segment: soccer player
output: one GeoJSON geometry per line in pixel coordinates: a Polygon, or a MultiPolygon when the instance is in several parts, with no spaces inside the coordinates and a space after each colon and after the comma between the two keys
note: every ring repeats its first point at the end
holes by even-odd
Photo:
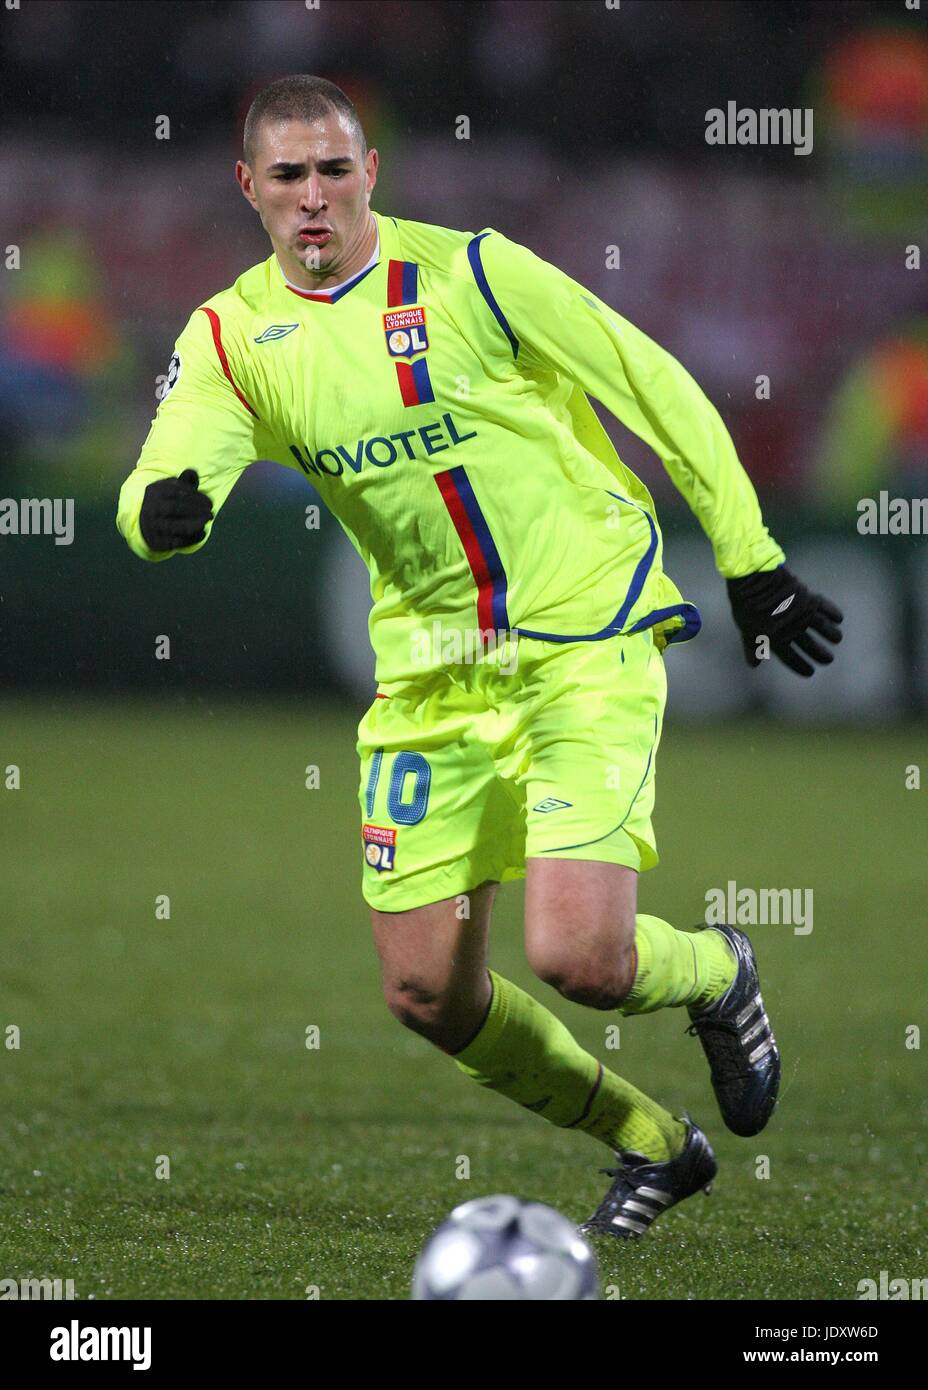
{"type": "Polygon", "coordinates": [[[163,396],[136,467],[121,490],[117,526],[135,553],[151,562],[200,549],[237,478],[254,459],[274,458],[308,477],[370,569],[377,692],[358,729],[363,893],[370,908],[388,1006],[398,1019],[452,1057],[461,1072],[559,1126],[583,1131],[608,1145],[619,1158],[607,1196],[583,1229],[638,1237],[662,1211],[709,1184],[717,1168],[707,1137],[688,1115],[676,1116],[588,1054],[547,1007],[487,967],[490,909],[499,883],[525,877],[525,950],[534,973],[570,1001],[627,1016],[683,1005],[704,1049],[724,1122],[740,1136],[759,1133],[775,1106],[780,1066],[748,937],[731,925],[688,932],[636,910],[637,875],[658,862],[651,817],[665,693],[664,649],[698,633],[700,617],[663,572],[661,534],[647,487],[621,463],[587,398],[593,395],[655,450],[709,537],[751,665],[772,653],[803,676],[831,660],[842,614],[789,573],[720,416],[679,363],[584,286],[494,229],[475,234],[391,217],[370,209],[379,164],[347,95],[326,80],[301,74],[274,82],[250,106],[236,178],[270,238],[273,254],[196,309],[178,338],[163,396]]]}

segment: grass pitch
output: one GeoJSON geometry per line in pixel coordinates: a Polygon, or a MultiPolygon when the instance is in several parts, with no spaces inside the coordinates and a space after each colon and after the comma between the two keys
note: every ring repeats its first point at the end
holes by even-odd
{"type": "MultiPolygon", "coordinates": [[[[323,1299],[407,1297],[414,1258],[426,1236],[458,1201],[501,1190],[539,1198],[582,1220],[603,1194],[608,1151],[584,1135],[559,1131],[467,1081],[441,1053],[399,1027],[384,1009],[360,881],[354,714],[327,708],[34,702],[1,706],[0,765],[21,767],[22,790],[0,790],[3,902],[0,973],[0,1277],[72,1278],[78,1298],[306,1298],[316,1287],[323,1299]],[[320,788],[304,788],[306,765],[321,767],[320,788]],[[155,902],[169,894],[171,920],[156,920],[155,902]],[[455,1177],[459,1156],[470,1159],[470,1180],[455,1177]],[[320,1048],[306,1048],[309,1027],[319,1028],[320,1048]]],[[[906,766],[928,767],[925,731],[802,733],[759,724],[705,731],[669,726],[658,761],[657,828],[663,863],[641,881],[641,908],[687,927],[702,919],[706,890],[727,885],[813,889],[813,932],[772,924],[752,930],[784,1065],[781,1107],[764,1135],[741,1141],[721,1126],[701,1050],[681,1009],[626,1021],[568,1004],[531,976],[521,954],[521,884],[499,890],[493,930],[493,965],[555,1008],[590,1050],[678,1113],[685,1105],[708,1132],[721,1163],[712,1197],[690,1199],[635,1245],[596,1241],[602,1281],[614,1298],[854,1298],[859,1279],[925,1275],[926,1060],[907,1028],[925,1023],[925,791],[905,790],[906,766]],[[606,1028],[619,1021],[621,1048],[607,1049],[606,1028]]]]}

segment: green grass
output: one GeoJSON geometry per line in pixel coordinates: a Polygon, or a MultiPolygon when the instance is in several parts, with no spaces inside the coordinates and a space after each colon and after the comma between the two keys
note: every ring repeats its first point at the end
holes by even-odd
{"type": "MultiPolygon", "coordinates": [[[[557,1130],[465,1080],[444,1056],[400,1028],[386,1012],[361,895],[353,717],[328,708],[33,703],[0,706],[0,767],[21,766],[22,791],[0,790],[3,914],[0,942],[0,1029],[21,1028],[20,1050],[0,1049],[0,1277],[72,1277],[79,1298],[302,1298],[316,1284],[323,1298],[405,1298],[417,1248],[457,1201],[500,1190],[535,1196],[581,1220],[602,1195],[607,1151],[585,1136],[557,1130]],[[171,921],[155,921],[155,897],[170,893],[171,921]],[[306,764],[321,766],[321,789],[303,788],[306,764]],[[471,1180],[455,1179],[457,1156],[470,1157],[471,1180]],[[155,1178],[157,1156],[170,1156],[170,1181],[155,1178]],[[320,1050],[304,1047],[307,1026],[321,1028],[320,1050]]],[[[636,1246],[596,1243],[603,1282],[629,1298],[849,1298],[862,1277],[922,1277],[928,1269],[924,1191],[928,1111],[925,1052],[905,1048],[906,1025],[924,1024],[926,790],[905,791],[904,767],[928,762],[925,731],[803,733],[757,724],[710,731],[668,728],[658,764],[660,867],[642,880],[641,907],[685,926],[702,919],[705,890],[726,884],[813,888],[815,916],[810,936],[777,925],[755,929],[765,990],[785,1061],[781,1109],[762,1137],[739,1141],[720,1125],[699,1044],[685,1036],[681,1010],[621,1022],[621,1050],[605,1049],[608,1016],[565,1003],[529,974],[521,950],[522,885],[500,889],[493,929],[493,965],[554,1007],[594,1053],[678,1112],[685,1105],[708,1130],[721,1163],[713,1196],[685,1202],[636,1246]],[[770,1180],[755,1178],[757,1155],[769,1156],[770,1180]]]]}

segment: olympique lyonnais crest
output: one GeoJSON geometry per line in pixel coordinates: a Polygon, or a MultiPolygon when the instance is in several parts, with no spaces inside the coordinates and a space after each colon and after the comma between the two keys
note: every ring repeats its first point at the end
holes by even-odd
{"type": "Polygon", "coordinates": [[[362,836],[364,844],[364,855],[366,863],[380,872],[393,870],[395,863],[396,829],[391,827],[383,827],[366,823],[362,828],[362,836]]]}
{"type": "Polygon", "coordinates": [[[383,320],[387,349],[391,357],[410,357],[426,350],[429,346],[426,327],[425,309],[420,306],[391,310],[384,313],[383,320]]]}

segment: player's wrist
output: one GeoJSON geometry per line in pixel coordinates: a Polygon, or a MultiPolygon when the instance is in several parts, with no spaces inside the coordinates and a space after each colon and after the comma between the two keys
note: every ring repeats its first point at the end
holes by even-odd
{"type": "Polygon", "coordinates": [[[791,583],[795,583],[795,578],[783,562],[773,569],[756,572],[739,577],[726,579],[726,584],[729,595],[734,598],[753,600],[762,599],[791,583]]]}

